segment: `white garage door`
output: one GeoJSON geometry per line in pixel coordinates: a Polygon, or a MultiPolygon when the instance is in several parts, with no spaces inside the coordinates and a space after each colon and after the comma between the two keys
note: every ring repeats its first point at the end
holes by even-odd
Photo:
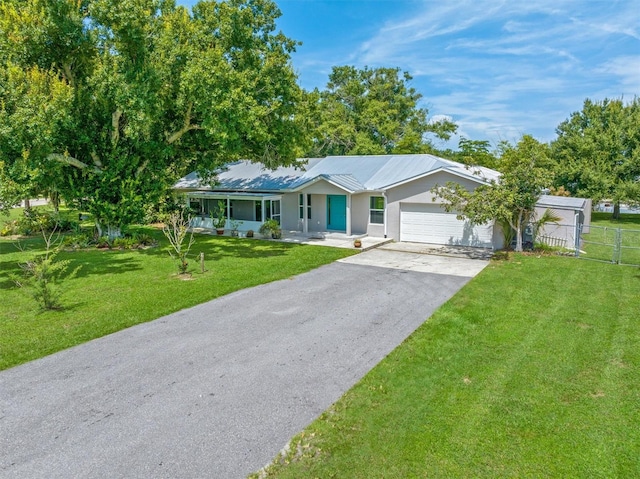
{"type": "Polygon", "coordinates": [[[457,220],[455,213],[448,213],[437,204],[422,204],[402,203],[401,209],[400,241],[453,245],[475,246],[480,247],[492,247],[492,240],[493,230],[492,225],[481,225],[471,226],[468,221],[457,220]]]}

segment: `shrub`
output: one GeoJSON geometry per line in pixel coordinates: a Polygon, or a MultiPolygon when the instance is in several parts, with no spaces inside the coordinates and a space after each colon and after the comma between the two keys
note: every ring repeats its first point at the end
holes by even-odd
{"type": "Polygon", "coordinates": [[[121,238],[117,238],[113,240],[112,245],[113,248],[122,249],[132,249],[138,246],[138,243],[131,237],[125,237],[121,238]]]}
{"type": "Polygon", "coordinates": [[[111,242],[107,236],[100,236],[96,241],[96,247],[99,248],[111,248],[112,246],[111,242]]]}
{"type": "Polygon", "coordinates": [[[7,236],[20,234],[18,232],[18,221],[16,220],[12,220],[14,221],[9,221],[4,224],[0,230],[0,236],[7,236]]]}
{"type": "MultiPolygon", "coordinates": [[[[63,309],[60,299],[61,294],[56,284],[65,277],[65,273],[71,261],[67,260],[58,261],[56,257],[59,251],[60,237],[55,228],[50,232],[46,232],[43,225],[40,230],[45,243],[45,253],[34,256],[34,258],[23,263],[18,263],[24,274],[22,278],[13,276],[14,282],[20,287],[25,287],[31,290],[32,296],[43,310],[63,309]]],[[[77,273],[77,268],[71,275],[73,276],[77,273]]]]}
{"type": "Polygon", "coordinates": [[[73,234],[75,235],[66,236],[64,239],[62,244],[64,248],[71,249],[84,249],[89,247],[93,243],[93,239],[88,234],[84,233],[73,234]]]}
{"type": "Polygon", "coordinates": [[[136,242],[141,246],[154,246],[158,243],[157,242],[151,235],[144,233],[136,233],[133,237],[136,242]]]}

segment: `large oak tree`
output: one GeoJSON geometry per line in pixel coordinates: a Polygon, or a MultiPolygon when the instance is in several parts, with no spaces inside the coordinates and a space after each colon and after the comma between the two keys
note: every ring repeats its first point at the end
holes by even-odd
{"type": "Polygon", "coordinates": [[[0,6],[0,160],[1,176],[33,192],[57,191],[65,200],[81,202],[94,216],[99,226],[111,236],[119,236],[121,227],[140,220],[145,205],[156,200],[176,178],[195,168],[205,175],[226,162],[245,157],[272,167],[294,163],[302,137],[296,115],[301,94],[289,58],[297,43],[275,31],[275,19],[281,14],[271,0],[201,1],[190,11],[169,0],[4,0],[0,6]]]}
{"type": "Polygon", "coordinates": [[[441,139],[448,139],[456,130],[456,124],[446,119],[428,121],[428,109],[418,107],[422,95],[409,85],[412,78],[406,71],[402,73],[396,68],[371,68],[358,69],[352,66],[333,67],[326,90],[316,90],[307,94],[307,117],[312,143],[308,156],[406,153],[420,153],[431,151],[431,143],[427,135],[432,134],[441,139]]]}
{"type": "Polygon", "coordinates": [[[619,218],[620,202],[640,203],[640,99],[636,98],[626,104],[621,100],[605,100],[598,102],[586,100],[581,111],[572,113],[570,117],[557,127],[557,138],[552,145],[553,155],[557,162],[558,173],[556,179],[557,186],[562,186],[573,194],[592,198],[595,202],[604,199],[614,200],[614,218],[619,218]]]}

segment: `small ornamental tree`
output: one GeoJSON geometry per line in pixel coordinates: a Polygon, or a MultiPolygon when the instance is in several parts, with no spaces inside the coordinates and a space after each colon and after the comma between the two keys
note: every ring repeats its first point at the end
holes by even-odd
{"type": "Polygon", "coordinates": [[[550,165],[548,146],[539,142],[529,135],[524,135],[516,146],[505,145],[500,160],[502,174],[498,181],[492,180],[478,187],[473,191],[469,191],[457,183],[448,183],[444,186],[436,185],[431,192],[444,200],[444,209],[449,212],[457,212],[460,219],[467,219],[473,224],[483,224],[494,220],[502,224],[503,228],[512,228],[516,233],[516,251],[523,251],[522,236],[523,228],[532,220],[536,204],[542,193],[543,188],[549,185],[553,177],[550,165]]]}
{"type": "Polygon", "coordinates": [[[193,235],[193,231],[189,231],[191,217],[185,214],[184,209],[170,213],[167,218],[163,227],[163,232],[170,244],[170,255],[178,261],[179,274],[186,274],[188,267],[187,257],[192,246],[195,242],[193,235]],[[186,242],[188,236],[188,241],[186,242]]]}
{"type": "MultiPolygon", "coordinates": [[[[57,256],[59,252],[60,238],[58,228],[54,227],[52,231],[48,231],[41,221],[40,230],[44,241],[45,249],[44,254],[40,254],[23,263],[18,263],[24,273],[22,277],[14,277],[13,279],[17,286],[29,289],[31,294],[42,310],[53,310],[62,309],[61,294],[58,284],[64,277],[70,263],[70,260],[58,260],[57,256]]],[[[69,277],[74,276],[78,270],[75,270],[69,277]]]]}

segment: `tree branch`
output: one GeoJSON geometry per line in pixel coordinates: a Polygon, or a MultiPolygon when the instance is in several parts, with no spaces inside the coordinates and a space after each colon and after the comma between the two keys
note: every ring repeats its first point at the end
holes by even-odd
{"type": "Polygon", "coordinates": [[[183,127],[179,130],[173,133],[166,133],[167,141],[170,145],[171,144],[179,140],[183,135],[189,131],[203,129],[198,125],[191,124],[192,103],[190,103],[186,112],[183,127]]]}
{"type": "Polygon", "coordinates": [[[76,167],[80,169],[90,169],[97,174],[101,174],[102,170],[96,166],[91,167],[85,163],[71,156],[54,153],[48,155],[46,159],[58,161],[76,167]]]}
{"type": "Polygon", "coordinates": [[[116,109],[112,115],[112,128],[111,137],[112,145],[116,145],[118,141],[120,136],[119,132],[120,120],[123,113],[120,109],[116,109]]]}

